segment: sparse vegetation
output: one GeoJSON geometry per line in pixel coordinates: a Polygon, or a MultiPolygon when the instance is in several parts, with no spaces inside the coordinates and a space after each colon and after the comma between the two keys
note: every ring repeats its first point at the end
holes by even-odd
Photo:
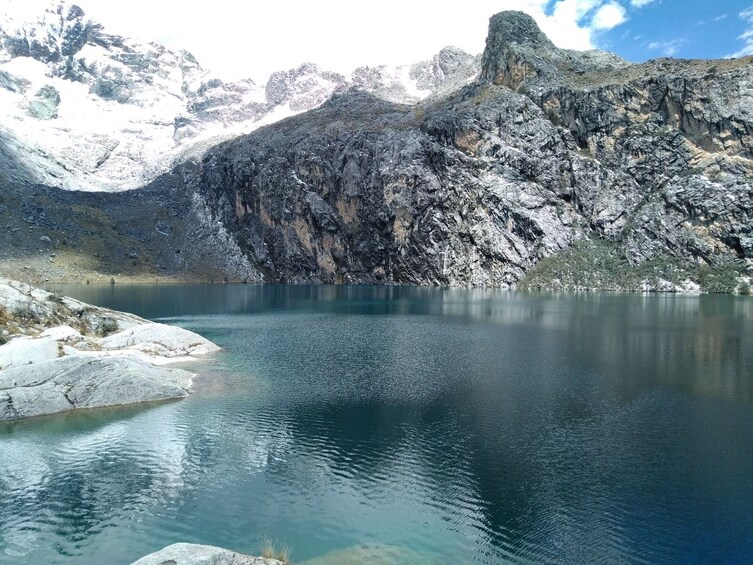
{"type": "Polygon", "coordinates": [[[58,304],[62,305],[63,303],[63,296],[58,292],[53,292],[48,295],[47,300],[55,304],[58,304]]]}
{"type": "Polygon", "coordinates": [[[102,337],[105,337],[109,335],[118,331],[119,327],[118,322],[111,318],[103,318],[98,326],[97,330],[97,334],[102,337]]]}
{"type": "Polygon", "coordinates": [[[13,317],[19,320],[23,321],[27,323],[39,323],[41,320],[37,313],[27,304],[19,307],[13,312],[13,317]]]}
{"type": "Polygon", "coordinates": [[[715,268],[705,266],[698,269],[698,281],[704,291],[711,293],[734,293],[737,289],[738,285],[738,281],[742,274],[740,270],[731,265],[723,265],[715,268]]]}
{"type": "Polygon", "coordinates": [[[290,557],[292,552],[291,546],[280,544],[278,547],[278,541],[265,537],[260,541],[261,549],[261,557],[268,559],[275,559],[287,565],[291,565],[290,557]]]}
{"type": "Polygon", "coordinates": [[[0,345],[4,345],[6,343],[10,340],[10,336],[2,332],[9,330],[9,326],[11,321],[11,317],[6,308],[2,305],[0,305],[0,345]]]}
{"type": "Polygon", "coordinates": [[[701,291],[712,293],[735,293],[746,294],[750,292],[750,284],[745,282],[743,267],[731,261],[700,266],[688,261],[665,255],[655,257],[638,265],[632,265],[616,243],[604,240],[583,240],[575,243],[569,248],[552,257],[544,259],[525,275],[518,285],[521,290],[582,290],[639,291],[645,288],[656,290],[667,284],[679,285],[689,280],[699,284],[701,291]]]}
{"type": "Polygon", "coordinates": [[[88,322],[85,318],[79,318],[77,326],[78,331],[83,335],[87,335],[91,332],[91,328],[88,322]]]}
{"type": "Polygon", "coordinates": [[[603,241],[578,241],[569,248],[552,257],[541,260],[519,283],[519,288],[523,290],[572,290],[596,288],[607,290],[621,290],[627,285],[634,284],[634,280],[625,280],[624,274],[631,271],[630,264],[614,245],[603,241]]]}

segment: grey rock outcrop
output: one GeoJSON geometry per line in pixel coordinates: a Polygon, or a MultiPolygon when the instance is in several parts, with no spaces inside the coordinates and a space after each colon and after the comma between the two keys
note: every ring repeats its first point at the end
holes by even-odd
{"type": "Polygon", "coordinates": [[[484,82],[507,86],[514,90],[519,89],[524,84],[529,92],[532,84],[540,87],[555,88],[560,85],[572,83],[569,79],[591,72],[603,73],[621,70],[631,65],[614,54],[597,50],[583,51],[576,51],[557,48],[539,28],[534,19],[522,12],[507,11],[499,13],[491,18],[484,53],[482,57],[480,80],[484,82]]]}
{"type": "Polygon", "coordinates": [[[12,420],[84,408],[93,408],[181,398],[189,393],[194,373],[161,366],[176,361],[187,360],[219,350],[215,344],[187,330],[149,322],[132,315],[99,308],[14,281],[0,278],[0,327],[4,345],[0,345],[0,420],[12,420]]]}
{"type": "Polygon", "coordinates": [[[716,254],[751,260],[750,249],[745,249],[751,230],[753,159],[753,57],[734,60],[710,61],[657,60],[633,66],[611,55],[595,51],[583,53],[553,49],[533,33],[533,39],[505,44],[494,38],[494,30],[499,28],[503,37],[510,31],[503,23],[526,18],[501,14],[492,20],[481,79],[506,86],[524,94],[542,110],[547,120],[567,130],[582,154],[620,178],[602,189],[576,171],[576,196],[591,228],[601,235],[620,240],[629,259],[638,263],[664,251],[691,261],[712,261],[716,254]]]}
{"type": "Polygon", "coordinates": [[[76,80],[81,79],[82,63],[75,57],[89,41],[100,42],[106,39],[100,32],[101,28],[83,19],[84,13],[79,6],[60,3],[40,15],[37,25],[22,28],[15,33],[4,33],[0,27],[0,37],[4,49],[10,57],[29,57],[50,64],[55,76],[76,80]]]}
{"type": "Polygon", "coordinates": [[[409,76],[416,81],[416,85],[418,89],[433,91],[435,93],[446,93],[455,90],[476,78],[480,70],[480,57],[471,55],[456,47],[445,47],[430,61],[415,64],[410,67],[409,76]]]}
{"type": "MultiPolygon", "coordinates": [[[[430,60],[396,67],[383,66],[371,67],[359,67],[349,77],[349,86],[354,86],[386,101],[405,104],[413,104],[428,98],[433,98],[451,93],[470,83],[479,75],[481,56],[470,55],[458,48],[449,46],[444,48],[430,60]]],[[[340,89],[340,93],[346,89],[340,89]]]]}
{"type": "Polygon", "coordinates": [[[152,366],[136,359],[124,357],[117,358],[77,355],[68,355],[59,358],[29,365],[8,368],[0,371],[0,420],[12,420],[85,408],[94,408],[181,398],[187,395],[191,385],[193,374],[186,371],[152,366]]]}
{"type": "Polygon", "coordinates": [[[30,102],[28,112],[30,116],[42,120],[49,120],[57,117],[57,110],[61,100],[58,92],[53,86],[46,86],[39,89],[35,95],[35,98],[30,102]]]}
{"type": "Polygon", "coordinates": [[[245,555],[217,547],[204,545],[183,543],[176,543],[156,552],[146,556],[136,561],[131,565],[284,565],[281,561],[245,555]]]}
{"type": "Polygon", "coordinates": [[[340,74],[322,71],[314,63],[306,63],[297,68],[286,71],[279,71],[272,74],[269,79],[265,88],[267,100],[273,106],[289,104],[292,111],[309,110],[320,105],[334,93],[346,86],[346,79],[340,74]]]}
{"type": "Polygon", "coordinates": [[[335,98],[316,111],[222,146],[207,157],[195,185],[231,232],[244,235],[243,243],[263,272],[284,282],[326,282],[442,284],[512,284],[540,258],[567,246],[577,235],[578,214],[572,201],[569,164],[557,158],[567,151],[567,140],[526,98],[501,88],[478,86],[459,95],[418,108],[393,105],[356,90],[335,98]],[[539,155],[523,151],[534,146],[539,155]]]}
{"type": "MultiPolygon", "coordinates": [[[[127,269],[192,278],[305,283],[396,283],[458,285],[514,285],[537,264],[580,242],[607,241],[632,268],[656,261],[696,267],[727,265],[740,270],[753,267],[753,58],[713,61],[659,59],[636,65],[599,50],[580,52],[555,48],[527,14],[505,11],[492,18],[484,54],[479,58],[448,47],[430,61],[411,66],[358,68],[350,77],[327,73],[310,64],[274,75],[264,89],[248,81],[227,83],[205,74],[190,55],[174,53],[157,46],[135,48],[111,36],[97,65],[85,67],[99,77],[107,65],[127,73],[151,72],[159,88],[135,93],[123,102],[98,100],[102,104],[129,107],[172,87],[189,104],[169,116],[169,143],[181,145],[173,172],[156,177],[159,167],[140,169],[138,178],[157,178],[143,189],[122,195],[63,195],[27,184],[0,202],[9,231],[0,235],[11,255],[27,257],[41,247],[36,228],[52,234],[51,242],[70,241],[79,249],[107,246],[96,258],[109,269],[125,257],[127,269]],[[234,119],[253,120],[256,125],[306,111],[237,138],[234,119]],[[83,214],[81,220],[56,213],[57,206],[73,206],[83,214]],[[223,138],[205,136],[207,123],[222,123],[223,138]],[[181,76],[177,90],[162,78],[181,76]]],[[[0,173],[10,182],[46,171],[52,184],[80,166],[92,171],[122,170],[120,158],[141,164],[142,139],[86,135],[86,149],[58,153],[27,145],[28,139],[0,128],[0,173]]],[[[11,76],[0,75],[0,96],[29,96],[35,88],[11,76]]],[[[58,118],[35,122],[33,130],[66,121],[61,109],[58,118]]],[[[668,288],[698,280],[684,272],[668,288]]]]}

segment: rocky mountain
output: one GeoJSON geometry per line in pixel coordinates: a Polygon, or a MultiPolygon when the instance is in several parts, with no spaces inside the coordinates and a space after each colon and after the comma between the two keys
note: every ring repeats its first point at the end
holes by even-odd
{"type": "MultiPolygon", "coordinates": [[[[667,58],[635,65],[601,51],[576,52],[556,48],[527,14],[506,11],[491,18],[486,48],[480,59],[447,48],[429,62],[401,68],[358,69],[348,78],[309,65],[273,75],[264,90],[264,102],[250,99],[251,83],[228,84],[197,77],[181,94],[186,101],[185,119],[169,131],[177,166],[142,189],[120,195],[64,193],[46,187],[25,185],[0,212],[20,207],[28,214],[7,224],[13,269],[24,264],[38,276],[55,271],[55,277],[88,272],[280,282],[480,285],[652,289],[743,289],[753,262],[753,115],[753,58],[694,62],[667,58]],[[264,124],[280,109],[299,114],[208,148],[197,141],[209,125],[223,120],[264,124]],[[54,211],[56,204],[79,211],[73,216],[54,211]]],[[[41,167],[6,134],[0,136],[0,152],[14,177],[32,177],[41,167]]],[[[33,100],[38,113],[54,105],[54,92],[26,90],[27,116],[33,100]]],[[[103,99],[100,103],[131,107],[135,94],[123,102],[103,99]]],[[[203,72],[189,65],[180,80],[203,72]]],[[[79,67],[47,61],[45,69],[79,67]]]]}
{"type": "Polygon", "coordinates": [[[21,15],[10,12],[0,15],[0,132],[16,155],[31,165],[32,175],[12,179],[74,190],[114,191],[141,187],[186,158],[200,155],[207,147],[291,115],[315,108],[335,93],[355,85],[396,102],[418,101],[441,89],[473,79],[480,69],[479,59],[452,48],[445,49],[432,60],[402,67],[359,68],[348,77],[322,70],[312,63],[273,74],[266,85],[257,85],[252,80],[226,81],[206,70],[187,51],[174,51],[155,43],[143,44],[106,32],[101,25],[89,19],[80,7],[63,2],[53,2],[45,12],[21,15]]]}
{"type": "Polygon", "coordinates": [[[188,181],[268,280],[312,282],[401,283],[457,285],[513,285],[542,260],[585,240],[609,241],[633,268],[658,258],[661,265],[678,265],[676,276],[687,277],[697,265],[753,265],[753,153],[753,58],[715,61],[659,60],[637,65],[600,51],[576,52],[556,48],[528,15],[508,11],[492,18],[479,80],[458,91],[411,106],[393,104],[358,90],[335,96],[320,108],[211,149],[188,181]]]}

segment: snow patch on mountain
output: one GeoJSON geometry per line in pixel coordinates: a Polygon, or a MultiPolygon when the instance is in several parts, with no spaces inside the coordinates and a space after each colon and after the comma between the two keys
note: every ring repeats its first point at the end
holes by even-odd
{"type": "Polygon", "coordinates": [[[77,6],[63,2],[48,3],[43,9],[38,2],[6,0],[0,3],[0,165],[12,182],[38,183],[70,190],[117,191],[141,187],[186,158],[199,158],[213,143],[243,134],[286,117],[318,107],[336,93],[355,86],[397,103],[415,103],[443,89],[460,87],[478,75],[480,59],[453,48],[445,48],[433,60],[399,67],[360,67],[347,77],[307,63],[298,68],[274,73],[263,87],[249,80],[227,82],[205,70],[189,52],[168,49],[158,43],[141,43],[108,33],[77,6]],[[8,153],[25,166],[11,166],[8,153]]]}

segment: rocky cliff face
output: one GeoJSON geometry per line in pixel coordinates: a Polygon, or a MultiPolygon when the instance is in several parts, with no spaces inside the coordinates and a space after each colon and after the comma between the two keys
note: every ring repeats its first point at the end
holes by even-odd
{"type": "Polygon", "coordinates": [[[621,177],[601,196],[594,192],[594,187],[581,186],[580,207],[592,229],[604,236],[623,239],[628,257],[637,263],[668,249],[686,258],[709,260],[716,254],[730,254],[751,259],[751,208],[753,96],[753,57],[718,61],[683,61],[664,59],[633,66],[611,55],[598,52],[581,53],[554,49],[544,37],[528,29],[522,32],[523,41],[510,40],[514,19],[501,14],[491,20],[491,34],[484,57],[482,80],[503,85],[525,95],[541,109],[548,120],[567,131],[582,155],[621,177]]]}
{"type": "Polygon", "coordinates": [[[689,264],[753,264],[753,162],[751,153],[753,58],[719,61],[658,60],[634,66],[609,53],[557,50],[529,16],[507,11],[492,18],[479,80],[451,94],[435,96],[415,106],[396,105],[356,89],[334,97],[320,108],[211,149],[189,178],[189,185],[234,237],[247,258],[270,280],[289,282],[328,282],[514,285],[536,263],[584,239],[607,239],[634,265],[662,256],[689,264]]]}
{"type": "Polygon", "coordinates": [[[418,101],[439,90],[466,83],[479,72],[479,60],[454,49],[444,50],[434,60],[396,68],[360,68],[347,77],[323,70],[311,64],[273,74],[265,87],[250,80],[226,81],[202,68],[190,52],[170,50],[156,43],[142,44],[107,32],[75,5],[53,0],[45,12],[20,17],[12,13],[0,14],[0,133],[19,158],[31,164],[28,176],[9,179],[19,183],[38,183],[66,189],[109,191],[142,187],[186,158],[194,158],[216,142],[249,132],[265,124],[317,107],[335,93],[355,84],[378,95],[402,102],[418,101]]]}

